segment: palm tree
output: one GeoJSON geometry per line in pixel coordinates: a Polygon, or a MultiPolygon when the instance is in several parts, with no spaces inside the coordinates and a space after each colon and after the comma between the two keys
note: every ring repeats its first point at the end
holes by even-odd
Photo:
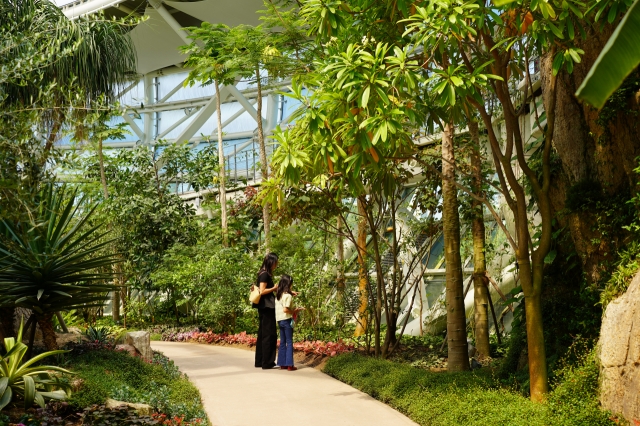
{"type": "MultiPolygon", "coordinates": [[[[0,160],[5,171],[17,170],[21,178],[12,178],[0,196],[0,217],[7,219],[5,212],[11,212],[16,204],[33,198],[39,190],[42,181],[50,180],[46,168],[55,141],[60,138],[63,129],[71,123],[80,123],[85,115],[98,104],[111,103],[117,95],[118,89],[136,76],[136,53],[127,31],[131,28],[127,23],[106,21],[99,14],[73,21],[68,20],[58,7],[48,0],[5,0],[0,3],[0,143],[11,148],[0,160]],[[31,139],[25,146],[24,135],[32,133],[34,122],[46,141],[35,150],[31,139]],[[28,159],[18,158],[15,152],[28,153],[28,159]],[[26,173],[30,179],[23,179],[26,173]]],[[[3,335],[13,336],[13,308],[0,306],[3,335]]],[[[76,124],[74,131],[83,133],[83,126],[76,124]]],[[[6,179],[5,172],[0,179],[6,179]]]]}
{"type": "Polygon", "coordinates": [[[100,15],[94,15],[74,21],[67,19],[58,7],[47,0],[6,0],[0,4],[0,31],[11,36],[13,43],[5,44],[0,52],[0,63],[5,63],[16,57],[37,53],[42,55],[40,62],[25,75],[26,79],[0,79],[0,91],[3,95],[3,107],[15,106],[41,109],[41,121],[49,129],[45,147],[46,152],[50,151],[65,123],[70,119],[82,116],[93,103],[99,100],[113,101],[117,94],[117,89],[136,76],[136,53],[128,33],[129,26],[124,23],[104,20],[100,15]],[[48,87],[49,91],[43,95],[42,89],[48,87]],[[80,107],[69,108],[72,104],[80,107]]]}
{"type": "Polygon", "coordinates": [[[89,206],[83,198],[78,199],[76,191],[69,191],[66,187],[46,184],[39,193],[33,211],[25,212],[18,221],[0,220],[0,306],[31,308],[33,317],[42,330],[44,343],[48,350],[58,349],[52,319],[54,313],[63,310],[103,305],[105,294],[115,289],[109,282],[113,277],[109,267],[117,261],[117,257],[108,250],[102,250],[113,242],[102,238],[109,232],[103,232],[103,223],[93,224],[90,220],[97,205],[89,206]]]}

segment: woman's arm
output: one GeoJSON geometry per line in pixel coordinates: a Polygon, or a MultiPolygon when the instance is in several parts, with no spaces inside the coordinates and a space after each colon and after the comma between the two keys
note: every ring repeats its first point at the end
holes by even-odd
{"type": "Polygon", "coordinates": [[[260,294],[263,295],[271,293],[277,290],[277,284],[273,287],[269,289],[266,288],[267,284],[266,282],[260,282],[260,294]]]}

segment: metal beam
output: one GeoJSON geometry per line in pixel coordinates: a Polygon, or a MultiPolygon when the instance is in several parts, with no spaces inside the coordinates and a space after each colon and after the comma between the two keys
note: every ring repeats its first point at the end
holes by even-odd
{"type": "Polygon", "coordinates": [[[271,132],[277,126],[278,114],[278,95],[274,93],[270,93],[268,97],[267,104],[267,114],[266,127],[264,130],[267,132],[271,132]]]}
{"type": "Polygon", "coordinates": [[[124,119],[129,125],[134,132],[139,138],[142,142],[144,139],[144,133],[137,125],[129,115],[126,111],[123,115],[122,115],[124,119]]]}
{"type": "MultiPolygon", "coordinates": [[[[142,143],[147,145],[151,143],[152,137],[152,127],[153,123],[151,111],[146,111],[142,114],[143,120],[143,134],[142,143]]],[[[153,79],[150,75],[146,74],[143,78],[144,85],[145,103],[149,104],[149,105],[154,103],[153,83],[153,79]]]]}
{"type": "Polygon", "coordinates": [[[184,42],[186,44],[191,44],[192,40],[189,39],[187,32],[182,29],[182,27],[164,6],[160,0],[148,0],[151,5],[167,23],[174,31],[184,42]]]}
{"type": "Polygon", "coordinates": [[[124,89],[119,93],[117,94],[116,98],[119,99],[134,88],[138,85],[139,81],[135,81],[132,83],[124,89]]]}
{"type": "MultiPolygon", "coordinates": [[[[250,131],[246,131],[244,132],[237,132],[233,133],[223,134],[223,140],[234,140],[246,138],[250,138],[254,136],[254,132],[250,131]]],[[[187,142],[192,143],[198,143],[207,141],[212,142],[218,142],[217,134],[214,134],[210,136],[197,136],[192,138],[187,142]]]]}
{"type": "MultiPolygon", "coordinates": [[[[205,96],[203,97],[159,103],[147,105],[143,108],[138,108],[132,107],[131,110],[134,110],[138,113],[167,111],[181,109],[189,107],[203,106],[209,102],[211,96],[205,96]]],[[[257,99],[257,91],[254,89],[239,91],[247,99],[257,99]]],[[[281,90],[277,88],[273,88],[271,89],[263,90],[263,97],[269,94],[278,92],[281,90]]],[[[237,102],[233,99],[222,99],[222,103],[237,102]]],[[[154,73],[150,73],[151,76],[159,76],[154,73]]]]}
{"type": "Polygon", "coordinates": [[[74,20],[84,15],[93,13],[116,5],[126,0],[95,0],[91,2],[84,2],[80,1],[72,3],[73,4],[66,5],[61,8],[63,12],[67,18],[74,20]]]}
{"type": "Polygon", "coordinates": [[[236,99],[251,116],[257,121],[257,111],[244,95],[234,86],[224,86],[227,87],[232,96],[236,99]]]}
{"type": "Polygon", "coordinates": [[[198,111],[200,110],[200,107],[197,107],[197,108],[190,112],[185,114],[185,116],[181,118],[174,123],[172,125],[157,136],[157,139],[161,139],[185,121],[191,117],[198,111]]]}
{"type": "Polygon", "coordinates": [[[229,94],[229,87],[236,87],[234,86],[224,86],[220,88],[220,92],[211,97],[208,103],[202,108],[194,119],[175,139],[176,143],[183,143],[183,142],[191,139],[195,134],[213,114],[216,110],[217,98],[219,96],[223,99],[229,94]]]}
{"type": "Polygon", "coordinates": [[[136,11],[120,3],[121,4],[116,4],[115,7],[116,8],[132,16],[139,17],[143,16],[142,15],[136,11]]]}
{"type": "MultiPolygon", "coordinates": [[[[222,123],[222,129],[223,129],[228,125],[231,123],[240,116],[246,112],[245,108],[241,108],[235,113],[230,117],[222,123]]],[[[257,98],[256,100],[250,102],[253,104],[257,102],[257,98]]],[[[217,123],[216,126],[213,131],[217,131],[217,123]]]]}
{"type": "Polygon", "coordinates": [[[157,104],[162,104],[165,102],[178,91],[182,88],[183,88],[184,83],[187,79],[189,77],[185,77],[182,81],[177,84],[173,89],[157,102],[157,104]]]}

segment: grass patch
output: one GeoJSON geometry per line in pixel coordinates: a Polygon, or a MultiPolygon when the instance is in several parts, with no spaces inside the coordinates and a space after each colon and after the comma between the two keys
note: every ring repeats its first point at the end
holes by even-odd
{"type": "Polygon", "coordinates": [[[580,367],[566,372],[563,382],[550,394],[548,402],[537,405],[516,392],[501,387],[488,370],[460,373],[436,373],[406,365],[355,354],[346,354],[329,359],[324,369],[326,373],[364,392],[402,412],[420,425],[428,426],[507,424],[511,426],[558,425],[615,425],[609,414],[599,409],[595,393],[597,386],[597,368],[594,362],[589,362],[580,367]]]}
{"type": "Polygon", "coordinates": [[[173,363],[161,354],[155,352],[153,365],[122,352],[107,350],[97,350],[70,355],[66,364],[83,382],[81,388],[72,395],[69,401],[73,405],[81,408],[104,403],[108,397],[121,401],[150,404],[156,411],[172,416],[183,417],[187,421],[207,418],[201,403],[199,391],[173,363]]]}

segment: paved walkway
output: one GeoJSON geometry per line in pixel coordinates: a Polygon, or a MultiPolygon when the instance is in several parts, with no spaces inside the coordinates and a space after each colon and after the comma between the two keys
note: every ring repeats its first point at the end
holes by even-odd
{"type": "Polygon", "coordinates": [[[235,348],[197,344],[153,341],[152,348],[162,352],[174,361],[181,371],[185,373],[200,390],[207,413],[214,426],[370,426],[417,426],[414,422],[391,408],[365,394],[310,367],[298,366],[299,370],[294,372],[256,369],[253,365],[254,352],[235,348]]]}

